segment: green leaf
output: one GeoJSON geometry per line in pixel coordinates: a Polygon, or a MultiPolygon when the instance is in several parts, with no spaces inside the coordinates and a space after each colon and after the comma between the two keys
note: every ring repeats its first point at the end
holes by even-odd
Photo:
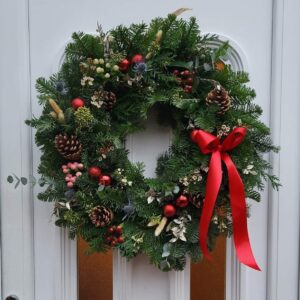
{"type": "Polygon", "coordinates": [[[20,177],[22,178],[20,180],[23,185],[27,185],[28,181],[28,179],[24,177],[20,177]]]}
{"type": "Polygon", "coordinates": [[[9,175],[7,178],[7,180],[9,183],[13,183],[14,179],[13,176],[9,175]]]}
{"type": "Polygon", "coordinates": [[[188,62],[180,61],[176,61],[172,63],[168,66],[173,67],[183,68],[185,69],[192,70],[193,66],[193,61],[188,62]]]}

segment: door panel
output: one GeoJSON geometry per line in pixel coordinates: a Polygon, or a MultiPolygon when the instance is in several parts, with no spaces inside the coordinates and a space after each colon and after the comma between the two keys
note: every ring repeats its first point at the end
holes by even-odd
{"type": "MultiPolygon", "coordinates": [[[[32,0],[22,1],[13,0],[0,2],[0,25],[1,40],[5,46],[0,55],[1,68],[0,72],[1,94],[1,191],[2,267],[3,297],[10,293],[18,294],[22,300],[32,300],[35,293],[35,299],[52,300],[76,300],[77,282],[76,269],[76,243],[69,242],[64,232],[53,225],[51,217],[52,206],[38,201],[31,202],[30,191],[26,188],[15,192],[4,185],[6,174],[13,172],[27,176],[31,171],[31,156],[30,133],[22,121],[30,115],[32,97],[32,113],[38,115],[41,111],[37,103],[34,83],[38,76],[47,76],[57,69],[62,49],[74,31],[94,32],[98,20],[106,30],[117,24],[129,24],[135,21],[148,21],[155,16],[163,16],[180,7],[191,7],[194,11],[185,13],[184,17],[197,16],[203,32],[219,33],[235,41],[243,51],[251,78],[251,84],[257,91],[257,101],[265,110],[263,118],[267,124],[269,119],[271,58],[272,12],[272,0],[255,0],[249,1],[230,0],[226,1],[214,0],[209,1],[197,0],[180,1],[176,0],[160,2],[158,6],[155,2],[135,0],[124,2],[113,0],[109,1],[89,0],[84,1],[74,0],[32,0]]],[[[259,300],[266,300],[267,260],[267,246],[268,200],[265,192],[262,203],[252,203],[252,217],[249,222],[250,236],[254,252],[263,271],[259,273],[243,267],[234,269],[234,260],[227,263],[227,270],[234,270],[232,276],[228,276],[226,286],[235,294],[228,299],[259,300]]],[[[166,279],[161,295],[176,293],[172,299],[184,300],[188,293],[189,285],[181,276],[174,274],[166,279]]],[[[134,281],[134,275],[127,273],[131,279],[118,280],[120,293],[115,292],[115,299],[131,300],[128,293],[129,287],[122,284],[134,281]]],[[[116,260],[115,267],[121,277],[131,268],[123,262],[116,260]]],[[[39,151],[33,145],[33,169],[36,170],[39,158],[39,151]]],[[[144,279],[149,286],[154,282],[157,274],[149,271],[144,279]]],[[[144,286],[140,283],[133,286],[138,296],[144,286]]],[[[34,196],[39,191],[35,187],[34,196]]],[[[289,115],[287,107],[285,113],[289,115]]],[[[291,86],[285,85],[291,90],[291,86]]]]}
{"type": "Polygon", "coordinates": [[[215,249],[212,255],[212,261],[205,261],[195,264],[191,264],[191,278],[190,283],[191,289],[190,296],[190,300],[221,300],[225,299],[225,286],[226,280],[225,276],[226,272],[226,239],[224,236],[220,236],[217,240],[215,249]]]}
{"type": "Polygon", "coordinates": [[[88,247],[87,243],[83,240],[79,239],[77,244],[78,250],[78,256],[77,260],[78,266],[78,290],[79,294],[78,296],[78,300],[113,300],[113,254],[111,250],[105,253],[95,253],[87,255],[88,247]]]}

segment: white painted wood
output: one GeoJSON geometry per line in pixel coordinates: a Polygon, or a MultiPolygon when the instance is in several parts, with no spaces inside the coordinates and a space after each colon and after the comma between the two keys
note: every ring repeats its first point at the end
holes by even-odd
{"type": "MultiPolygon", "coordinates": [[[[141,255],[131,261],[126,263],[129,269],[126,268],[124,273],[122,269],[114,268],[115,273],[121,273],[120,277],[131,277],[131,285],[132,287],[130,295],[126,300],[151,299],[164,300],[170,299],[179,300],[189,299],[189,282],[184,280],[184,278],[189,278],[189,268],[181,272],[174,272],[165,273],[160,271],[155,267],[149,264],[147,257],[141,255]]],[[[126,145],[130,152],[129,157],[132,162],[143,162],[145,165],[145,171],[144,173],[146,177],[155,177],[155,170],[158,156],[163,153],[170,147],[171,132],[170,128],[162,127],[157,124],[157,113],[154,109],[149,112],[148,120],[145,123],[145,130],[129,136],[127,139],[126,145]]]]}
{"type": "Polygon", "coordinates": [[[4,299],[9,295],[17,295],[21,300],[34,300],[33,238],[32,225],[33,208],[31,191],[28,186],[16,190],[6,182],[7,175],[12,172],[28,177],[32,170],[31,133],[29,128],[24,125],[24,119],[30,117],[30,70],[28,16],[28,2],[12,0],[8,2],[0,1],[0,39],[1,43],[0,58],[0,157],[1,172],[0,185],[1,209],[1,276],[2,288],[0,297],[4,299]]]}
{"type": "MultiPolygon", "coordinates": [[[[34,83],[37,77],[50,75],[58,63],[57,56],[73,31],[81,30],[91,32],[95,29],[97,19],[107,29],[118,24],[128,24],[135,21],[148,21],[155,16],[163,16],[179,7],[192,7],[194,12],[185,13],[186,17],[193,15],[198,17],[202,30],[206,32],[216,32],[233,40],[245,52],[242,62],[246,61],[251,78],[251,84],[257,91],[257,101],[265,111],[263,119],[268,124],[271,117],[275,143],[282,145],[281,155],[273,158],[275,172],[279,174],[284,185],[279,194],[270,191],[270,202],[266,191],[262,203],[252,205],[252,216],[249,222],[250,237],[255,255],[264,272],[259,273],[239,266],[234,258],[235,254],[231,246],[227,246],[227,300],[280,300],[289,295],[289,299],[297,299],[299,242],[299,211],[298,168],[294,167],[299,164],[299,123],[298,118],[299,104],[299,68],[297,59],[299,51],[299,37],[292,32],[299,27],[299,4],[297,0],[274,0],[230,1],[178,0],[160,2],[158,6],[153,2],[137,0],[122,2],[115,0],[107,2],[92,0],[81,1],[39,0],[10,1],[0,2],[0,39],[4,46],[0,50],[0,125],[1,200],[2,284],[2,298],[11,292],[26,300],[40,299],[47,300],[76,300],[77,283],[76,266],[76,244],[68,240],[65,232],[55,227],[50,220],[52,206],[35,201],[33,206],[28,187],[16,191],[6,184],[5,178],[10,171],[27,176],[32,168],[30,130],[23,125],[23,120],[30,115],[30,90],[32,90],[32,112],[38,115],[40,111],[35,98],[34,83]],[[272,23],[272,4],[274,18],[272,23]],[[271,38],[273,25],[273,43],[271,38]],[[272,45],[273,53],[271,62],[272,45]]],[[[188,300],[189,279],[188,270],[184,273],[172,273],[168,276],[148,267],[142,257],[129,264],[114,254],[115,279],[114,294],[117,300],[133,300],[141,295],[141,289],[153,285],[157,287],[157,294],[149,293],[154,298],[188,300]]],[[[142,137],[132,143],[134,159],[147,161],[149,176],[153,175],[156,157],[148,155],[167,147],[168,139],[156,136],[164,145],[156,140],[148,147],[142,137]]],[[[33,167],[35,171],[39,158],[39,153],[34,146],[33,167]]],[[[35,188],[34,195],[39,191],[35,188]]]]}
{"type": "Polygon", "coordinates": [[[119,251],[114,251],[113,254],[113,299],[116,300],[123,300],[132,299],[132,291],[133,287],[132,276],[132,264],[128,263],[128,261],[122,257],[120,255],[119,251]]]}
{"type": "Polygon", "coordinates": [[[272,99],[270,110],[274,141],[281,146],[280,154],[272,157],[274,172],[279,174],[282,186],[279,193],[271,192],[269,209],[270,213],[269,224],[268,257],[268,291],[267,296],[268,300],[299,299],[299,225],[300,209],[299,200],[300,192],[299,188],[300,140],[299,132],[300,124],[298,113],[300,108],[299,100],[300,96],[299,84],[300,78],[299,63],[295,63],[295,57],[299,56],[300,46],[300,36],[294,33],[296,29],[300,27],[300,21],[299,17],[300,7],[299,1],[274,0],[273,14],[274,18],[273,23],[272,81],[271,87],[272,99]]]}

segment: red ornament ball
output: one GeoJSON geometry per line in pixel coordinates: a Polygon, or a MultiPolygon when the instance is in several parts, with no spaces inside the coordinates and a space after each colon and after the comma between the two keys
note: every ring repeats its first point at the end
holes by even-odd
{"type": "Polygon", "coordinates": [[[182,208],[186,207],[189,203],[189,201],[187,197],[183,195],[180,195],[176,200],[176,205],[181,208],[182,208]]]}
{"type": "Polygon", "coordinates": [[[176,209],[172,204],[168,204],[164,206],[163,210],[164,216],[169,218],[172,217],[176,214],[176,209]]]}
{"type": "Polygon", "coordinates": [[[99,184],[106,186],[109,186],[111,183],[111,177],[107,175],[100,175],[99,178],[99,184]]]}
{"type": "Polygon", "coordinates": [[[101,174],[101,170],[100,168],[96,166],[93,166],[88,169],[88,174],[92,177],[99,177],[101,174]]]}
{"type": "Polygon", "coordinates": [[[136,64],[140,62],[143,62],[144,60],[143,56],[141,54],[138,54],[134,55],[131,61],[132,64],[136,64]]]}
{"type": "Polygon", "coordinates": [[[123,59],[123,60],[119,62],[118,67],[119,65],[119,70],[123,72],[125,72],[129,69],[130,63],[127,59],[123,59]]]}
{"type": "Polygon", "coordinates": [[[71,102],[72,107],[76,110],[80,107],[83,107],[85,104],[84,100],[80,98],[74,98],[71,102]]]}

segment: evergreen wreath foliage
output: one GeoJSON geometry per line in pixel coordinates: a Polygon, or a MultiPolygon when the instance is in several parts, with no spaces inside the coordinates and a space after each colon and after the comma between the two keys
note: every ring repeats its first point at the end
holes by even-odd
{"type": "MultiPolygon", "coordinates": [[[[229,153],[242,178],[247,198],[260,202],[260,191],[264,188],[265,180],[269,180],[275,189],[279,184],[277,178],[269,174],[270,164],[264,158],[262,154],[279,150],[271,144],[269,128],[259,120],[263,110],[253,102],[256,92],[248,86],[249,79],[246,73],[233,71],[230,65],[226,65],[222,60],[231,47],[226,42],[216,49],[210,49],[209,44],[219,38],[214,35],[201,35],[195,17],[187,21],[170,14],[167,18],[156,18],[148,25],[144,23],[116,27],[105,34],[99,25],[97,34],[74,33],[71,42],[66,46],[64,61],[59,71],[48,79],[38,78],[36,86],[39,96],[39,102],[43,109],[41,116],[26,122],[36,129],[35,139],[42,152],[38,171],[41,176],[40,183],[46,187],[38,196],[40,200],[54,202],[54,212],[57,226],[69,228],[70,239],[80,235],[89,245],[92,251],[105,251],[110,247],[118,248],[122,255],[130,259],[141,253],[147,254],[151,263],[163,270],[183,270],[188,255],[196,262],[202,257],[198,242],[198,227],[207,179],[209,156],[200,153],[198,147],[189,139],[192,128],[200,128],[224,139],[233,128],[244,125],[249,131],[241,145],[229,153]],[[124,143],[129,134],[142,130],[149,110],[154,108],[159,112],[158,120],[162,125],[171,127],[173,136],[169,150],[157,159],[156,178],[145,178],[143,174],[143,163],[131,163],[124,143]]],[[[209,230],[208,248],[213,250],[216,238],[220,235],[230,236],[232,232],[231,211],[228,195],[228,179],[224,168],[224,176],[209,230]]]]}

